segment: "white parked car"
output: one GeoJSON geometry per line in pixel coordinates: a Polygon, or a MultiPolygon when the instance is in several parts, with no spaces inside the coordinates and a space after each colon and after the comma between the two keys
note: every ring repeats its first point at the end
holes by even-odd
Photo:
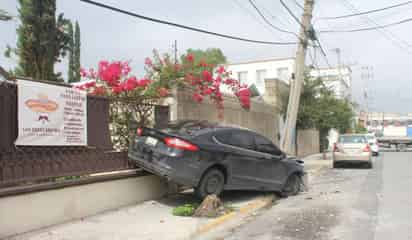
{"type": "Polygon", "coordinates": [[[374,134],[366,134],[367,139],[369,144],[371,148],[372,154],[374,156],[378,156],[379,154],[379,146],[377,140],[377,139],[374,134]]]}
{"type": "Polygon", "coordinates": [[[341,163],[367,164],[368,168],[372,168],[372,157],[371,148],[366,137],[366,135],[362,134],[344,134],[339,136],[338,141],[334,144],[333,155],[333,167],[336,168],[341,163]]]}

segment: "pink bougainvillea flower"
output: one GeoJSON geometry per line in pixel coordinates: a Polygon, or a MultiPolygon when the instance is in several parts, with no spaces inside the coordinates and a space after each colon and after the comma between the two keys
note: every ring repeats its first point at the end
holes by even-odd
{"type": "Polygon", "coordinates": [[[218,82],[220,84],[222,81],[222,79],[219,75],[217,78],[216,76],[215,82],[218,82]]]}
{"type": "Polygon", "coordinates": [[[145,60],[145,65],[149,67],[153,66],[152,60],[150,58],[146,57],[145,60]]]}
{"type": "Polygon", "coordinates": [[[116,86],[112,88],[112,92],[115,94],[119,94],[123,92],[123,87],[119,85],[120,86],[116,86]]]}
{"type": "Polygon", "coordinates": [[[204,95],[208,95],[213,94],[211,93],[215,90],[211,88],[207,88],[203,90],[202,93],[204,95]]]}
{"type": "Polygon", "coordinates": [[[86,77],[87,75],[87,73],[85,69],[84,68],[80,68],[80,76],[82,77],[86,77]]]}
{"type": "Polygon", "coordinates": [[[226,72],[225,68],[223,67],[225,66],[219,66],[218,71],[217,69],[217,73],[222,74],[226,72]]]}
{"type": "Polygon", "coordinates": [[[203,80],[210,82],[214,79],[213,78],[212,75],[209,71],[205,70],[202,72],[202,76],[203,80]]]}
{"type": "Polygon", "coordinates": [[[92,68],[90,68],[89,71],[89,73],[87,77],[93,79],[94,79],[98,76],[97,75],[94,69],[92,68]]]}
{"type": "Polygon", "coordinates": [[[243,108],[249,109],[250,107],[250,98],[251,94],[249,89],[247,88],[241,88],[238,92],[238,96],[241,104],[243,108]]]}
{"type": "Polygon", "coordinates": [[[161,97],[165,97],[169,95],[169,90],[163,87],[161,87],[157,89],[158,95],[161,97]]]}
{"type": "Polygon", "coordinates": [[[186,60],[191,63],[194,61],[194,56],[191,54],[187,54],[186,56],[186,60]]]}
{"type": "Polygon", "coordinates": [[[192,96],[192,99],[197,102],[199,103],[203,101],[203,96],[198,93],[194,93],[192,96]]]}
{"type": "Polygon", "coordinates": [[[129,91],[134,90],[137,86],[138,88],[138,81],[136,77],[133,76],[129,78],[124,82],[123,87],[124,90],[129,91]]]}
{"type": "Polygon", "coordinates": [[[98,86],[100,87],[96,87],[93,91],[92,94],[95,95],[96,95],[100,96],[105,95],[106,91],[104,87],[102,86],[98,86]]]}
{"type": "Polygon", "coordinates": [[[144,88],[151,84],[152,80],[144,78],[142,80],[141,78],[138,82],[138,87],[142,87],[144,88]]]}
{"type": "Polygon", "coordinates": [[[98,67],[98,75],[100,79],[102,79],[101,76],[102,73],[103,75],[104,70],[105,72],[108,66],[109,66],[109,62],[105,60],[103,60],[99,62],[98,67]]]}
{"type": "Polygon", "coordinates": [[[130,73],[131,69],[130,65],[129,67],[129,62],[126,61],[126,62],[121,63],[121,69],[122,67],[121,72],[124,76],[126,76],[130,73]]]}
{"type": "Polygon", "coordinates": [[[101,80],[106,82],[110,85],[117,85],[114,83],[118,82],[122,75],[122,64],[119,62],[114,62],[107,65],[107,62],[103,62],[103,61],[99,63],[99,70],[98,75],[101,80]]]}

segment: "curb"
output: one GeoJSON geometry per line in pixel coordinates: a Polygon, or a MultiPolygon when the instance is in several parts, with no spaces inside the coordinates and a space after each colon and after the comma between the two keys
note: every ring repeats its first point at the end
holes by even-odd
{"type": "Polygon", "coordinates": [[[254,211],[256,211],[269,206],[273,203],[273,201],[277,199],[273,193],[269,196],[257,199],[249,203],[245,206],[238,209],[240,210],[232,212],[223,215],[206,223],[205,225],[199,227],[195,233],[194,232],[194,236],[201,235],[199,234],[204,234],[225,223],[233,219],[238,216],[247,215],[254,211]]]}

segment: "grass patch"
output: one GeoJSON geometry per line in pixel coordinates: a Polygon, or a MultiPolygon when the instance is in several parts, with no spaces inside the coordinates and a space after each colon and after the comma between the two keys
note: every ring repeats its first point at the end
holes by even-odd
{"type": "Polygon", "coordinates": [[[199,205],[200,204],[195,203],[193,204],[186,204],[179,206],[175,207],[172,212],[173,215],[178,216],[192,216],[199,205]]]}

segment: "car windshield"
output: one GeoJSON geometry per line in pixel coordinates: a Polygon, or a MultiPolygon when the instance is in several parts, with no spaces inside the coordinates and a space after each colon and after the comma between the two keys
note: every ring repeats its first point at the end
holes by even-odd
{"type": "Polygon", "coordinates": [[[353,144],[360,143],[366,143],[366,139],[365,136],[356,135],[353,135],[349,136],[340,136],[339,138],[339,142],[342,143],[355,143],[353,144]]]}

